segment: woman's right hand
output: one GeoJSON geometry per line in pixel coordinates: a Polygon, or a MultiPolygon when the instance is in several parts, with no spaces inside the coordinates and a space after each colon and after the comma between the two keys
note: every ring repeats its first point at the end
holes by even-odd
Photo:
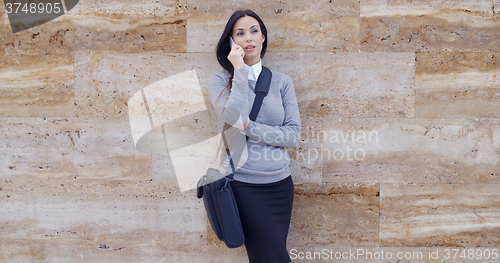
{"type": "Polygon", "coordinates": [[[245,66],[243,58],[244,58],[245,54],[245,53],[242,47],[234,43],[229,54],[227,57],[228,59],[232,64],[235,69],[238,68],[244,68],[245,66]]]}

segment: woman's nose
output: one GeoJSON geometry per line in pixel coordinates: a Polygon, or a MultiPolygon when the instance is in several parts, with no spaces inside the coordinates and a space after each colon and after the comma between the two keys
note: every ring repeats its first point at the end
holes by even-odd
{"type": "Polygon", "coordinates": [[[252,39],[250,35],[251,34],[246,34],[245,38],[245,42],[250,42],[252,39]]]}

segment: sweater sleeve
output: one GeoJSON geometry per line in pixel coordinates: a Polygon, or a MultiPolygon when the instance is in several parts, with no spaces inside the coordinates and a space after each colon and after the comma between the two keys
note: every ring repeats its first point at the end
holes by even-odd
{"type": "Polygon", "coordinates": [[[259,142],[274,146],[291,148],[296,146],[298,142],[301,129],[300,113],[299,113],[297,101],[292,80],[288,76],[285,82],[283,91],[281,95],[285,114],[283,124],[280,126],[272,126],[252,121],[248,125],[244,133],[246,135],[250,138],[259,142]]]}
{"type": "Polygon", "coordinates": [[[220,123],[226,122],[236,128],[242,128],[250,111],[249,107],[248,88],[248,71],[245,67],[240,69],[235,69],[233,78],[231,91],[228,89],[224,90],[229,81],[219,74],[214,74],[209,78],[208,83],[209,96],[214,107],[220,123]]]}

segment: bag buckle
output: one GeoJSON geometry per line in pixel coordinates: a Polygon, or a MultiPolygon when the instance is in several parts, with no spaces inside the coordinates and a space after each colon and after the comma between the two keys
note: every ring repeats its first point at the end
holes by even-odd
{"type": "Polygon", "coordinates": [[[225,183],[223,187],[221,188],[220,192],[228,191],[227,190],[227,184],[231,181],[232,181],[234,180],[227,177],[225,177],[225,183]]]}

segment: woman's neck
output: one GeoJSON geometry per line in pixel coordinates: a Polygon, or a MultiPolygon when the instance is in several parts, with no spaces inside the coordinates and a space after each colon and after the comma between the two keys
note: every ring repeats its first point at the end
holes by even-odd
{"type": "Polygon", "coordinates": [[[249,66],[251,67],[252,66],[256,64],[260,61],[260,58],[256,58],[258,59],[255,59],[251,61],[245,61],[244,59],[244,63],[249,66]]]}

